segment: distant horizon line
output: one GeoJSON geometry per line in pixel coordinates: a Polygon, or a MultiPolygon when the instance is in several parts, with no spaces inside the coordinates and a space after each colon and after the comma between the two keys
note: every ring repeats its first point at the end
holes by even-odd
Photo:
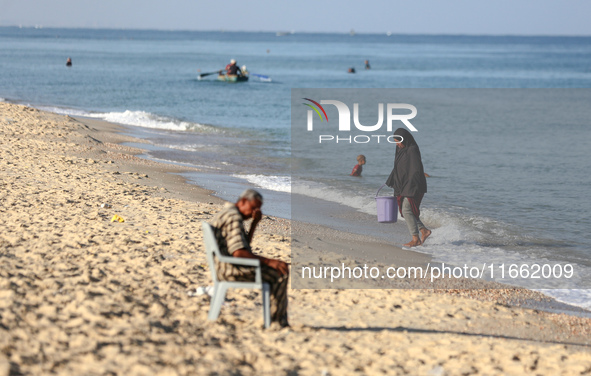
{"type": "Polygon", "coordinates": [[[393,32],[389,31],[383,32],[372,32],[356,31],[352,29],[349,31],[317,31],[275,30],[238,30],[216,29],[176,29],[154,28],[134,28],[112,27],[74,26],[15,25],[0,25],[0,28],[39,29],[55,29],[78,30],[82,29],[91,30],[135,31],[183,32],[208,32],[231,33],[267,33],[274,34],[281,33],[281,36],[287,36],[295,34],[341,34],[354,36],[357,35],[379,35],[394,36],[398,35],[427,36],[456,36],[479,37],[571,37],[575,38],[580,37],[591,37],[591,34],[495,34],[477,33],[473,34],[465,33],[439,33],[419,32],[413,33],[393,32]]]}

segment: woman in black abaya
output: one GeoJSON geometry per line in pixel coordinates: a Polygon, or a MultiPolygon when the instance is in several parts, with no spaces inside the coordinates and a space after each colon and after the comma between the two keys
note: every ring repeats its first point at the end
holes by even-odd
{"type": "Polygon", "coordinates": [[[420,219],[420,205],[423,197],[427,190],[427,185],[419,148],[410,132],[403,128],[399,128],[394,133],[394,138],[398,141],[396,149],[394,167],[385,184],[394,189],[401,215],[406,221],[412,240],[403,246],[412,247],[420,245],[426,240],[431,233],[424,225],[420,219]]]}

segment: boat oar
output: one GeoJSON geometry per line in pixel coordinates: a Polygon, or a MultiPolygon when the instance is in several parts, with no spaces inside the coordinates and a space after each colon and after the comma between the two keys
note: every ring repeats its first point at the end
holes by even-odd
{"type": "Polygon", "coordinates": [[[263,81],[266,81],[271,82],[272,80],[269,76],[257,74],[253,73],[251,73],[249,74],[255,76],[259,78],[263,81]]]}
{"type": "Polygon", "coordinates": [[[198,80],[201,80],[201,78],[214,74],[219,74],[221,71],[222,70],[218,71],[206,73],[201,74],[198,76],[198,80]]]}

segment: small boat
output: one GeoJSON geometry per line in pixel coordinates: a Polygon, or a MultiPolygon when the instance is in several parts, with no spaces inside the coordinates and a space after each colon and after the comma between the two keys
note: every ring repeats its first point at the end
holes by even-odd
{"type": "Polygon", "coordinates": [[[247,76],[227,75],[218,75],[218,79],[219,81],[230,82],[244,82],[248,81],[249,77],[247,76]]]}

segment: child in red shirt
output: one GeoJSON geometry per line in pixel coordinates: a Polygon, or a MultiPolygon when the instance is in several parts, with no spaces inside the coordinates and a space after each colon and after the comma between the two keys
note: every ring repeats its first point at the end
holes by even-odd
{"type": "Polygon", "coordinates": [[[355,176],[360,177],[362,172],[362,166],[366,163],[366,159],[364,155],[358,155],[357,159],[358,163],[353,169],[350,175],[351,176],[355,176]]]}

